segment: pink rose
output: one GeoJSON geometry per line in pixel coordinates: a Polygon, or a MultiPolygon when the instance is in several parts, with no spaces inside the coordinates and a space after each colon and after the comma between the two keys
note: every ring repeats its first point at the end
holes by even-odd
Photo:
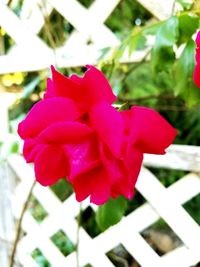
{"type": "Polygon", "coordinates": [[[199,88],[200,88],[200,31],[199,31],[196,38],[196,43],[197,45],[195,57],[196,61],[196,65],[194,71],[193,77],[195,85],[199,88]]]}
{"type": "Polygon", "coordinates": [[[26,117],[19,125],[18,132],[21,138],[24,139],[24,146],[23,153],[27,162],[34,162],[35,173],[37,181],[43,185],[51,185],[64,177],[73,185],[77,200],[81,201],[90,196],[90,201],[98,205],[105,203],[111,197],[115,198],[122,194],[129,199],[133,196],[135,184],[139,174],[143,158],[143,153],[164,154],[167,147],[171,144],[177,133],[177,132],[160,114],[153,110],[143,107],[133,107],[129,110],[120,112],[111,105],[116,99],[108,82],[101,72],[92,66],[87,66],[88,69],[83,77],[79,77],[74,75],[68,78],[59,73],[52,66],[52,79],[47,79],[47,89],[43,100],[39,101],[31,110],[26,117]]]}

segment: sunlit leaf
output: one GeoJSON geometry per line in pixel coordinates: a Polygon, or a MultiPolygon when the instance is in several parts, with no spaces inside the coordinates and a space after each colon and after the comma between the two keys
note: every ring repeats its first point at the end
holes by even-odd
{"type": "Polygon", "coordinates": [[[199,25],[199,18],[197,17],[192,16],[188,14],[183,14],[178,17],[179,23],[179,38],[178,43],[181,44],[187,42],[196,31],[198,29],[199,25]]]}
{"type": "Polygon", "coordinates": [[[22,98],[26,98],[33,93],[33,92],[39,83],[41,79],[39,76],[34,79],[24,87],[24,92],[23,90],[22,98]]]}
{"type": "Polygon", "coordinates": [[[119,222],[122,218],[126,210],[127,206],[127,200],[122,197],[120,197],[116,199],[111,199],[106,203],[98,208],[98,209],[96,213],[96,220],[99,227],[102,231],[106,230],[106,229],[115,224],[119,222]]]}
{"type": "Polygon", "coordinates": [[[193,78],[193,72],[195,64],[195,48],[196,46],[194,41],[190,40],[187,44],[182,53],[176,65],[175,66],[175,79],[176,81],[175,94],[181,96],[186,102],[189,107],[193,106],[200,102],[200,90],[194,85],[193,78]]]}
{"type": "Polygon", "coordinates": [[[153,49],[152,56],[152,62],[153,68],[155,72],[168,69],[171,66],[175,59],[175,53],[173,47],[173,46],[176,42],[178,37],[178,18],[174,16],[173,16],[160,26],[157,32],[156,37],[155,45],[153,49]]]}

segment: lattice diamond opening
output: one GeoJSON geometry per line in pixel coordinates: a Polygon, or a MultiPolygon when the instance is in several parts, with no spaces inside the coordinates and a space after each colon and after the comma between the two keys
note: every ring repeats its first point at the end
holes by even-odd
{"type": "Polygon", "coordinates": [[[164,220],[160,219],[159,220],[147,228],[145,229],[140,233],[142,236],[155,252],[160,256],[162,256],[170,252],[179,247],[183,244],[180,239],[174,232],[167,224],[164,220]]]}
{"type": "Polygon", "coordinates": [[[96,222],[95,215],[95,211],[89,206],[81,212],[81,225],[90,236],[91,238],[95,238],[97,236],[101,233],[101,231],[98,226],[96,222]]]}
{"type": "Polygon", "coordinates": [[[200,199],[200,193],[198,194],[191,199],[185,203],[184,204],[183,206],[185,209],[196,222],[199,226],[200,224],[200,205],[199,207],[200,199]]]}
{"type": "Polygon", "coordinates": [[[32,250],[31,256],[38,265],[39,267],[43,267],[43,266],[47,267],[51,267],[52,266],[48,260],[47,260],[43,254],[40,249],[36,248],[33,252],[32,250]]]}
{"type": "Polygon", "coordinates": [[[70,184],[65,180],[67,179],[62,179],[60,180],[55,184],[50,187],[50,188],[53,192],[58,198],[59,200],[63,202],[68,198],[70,197],[73,192],[73,190],[71,184],[70,184]]]}
{"type": "Polygon", "coordinates": [[[60,230],[56,232],[51,238],[52,241],[58,248],[60,250],[64,256],[68,256],[70,254],[74,251],[75,251],[75,246],[68,237],[62,230],[60,230]]]}
{"type": "Polygon", "coordinates": [[[47,211],[45,209],[34,195],[32,195],[30,199],[29,206],[29,210],[34,219],[39,223],[41,223],[48,215],[47,211]]]}
{"type": "Polygon", "coordinates": [[[106,254],[107,256],[114,265],[114,266],[118,267],[129,266],[140,267],[139,263],[133,258],[133,257],[126,249],[122,244],[119,244],[108,252],[106,254]]]}

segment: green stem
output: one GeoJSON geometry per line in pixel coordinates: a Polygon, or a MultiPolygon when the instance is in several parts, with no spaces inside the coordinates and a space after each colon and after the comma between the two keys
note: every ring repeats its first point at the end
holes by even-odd
{"type": "Polygon", "coordinates": [[[21,230],[21,226],[24,215],[28,207],[29,202],[34,188],[36,183],[35,179],[33,183],[34,184],[32,184],[30,189],[28,195],[21,212],[17,225],[16,230],[16,234],[12,250],[10,258],[9,267],[13,267],[14,265],[15,256],[17,247],[19,241],[21,230]]]}

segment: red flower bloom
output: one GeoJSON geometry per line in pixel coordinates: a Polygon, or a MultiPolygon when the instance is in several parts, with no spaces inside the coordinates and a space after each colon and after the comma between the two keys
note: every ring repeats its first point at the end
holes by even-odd
{"type": "Polygon", "coordinates": [[[195,85],[199,88],[200,88],[200,31],[199,31],[196,38],[196,43],[197,45],[195,57],[196,61],[196,65],[194,71],[193,77],[195,85]]]}
{"type": "Polygon", "coordinates": [[[90,195],[90,201],[96,204],[103,204],[111,197],[115,197],[122,195],[129,199],[133,196],[135,184],[137,180],[141,166],[143,157],[143,153],[164,154],[166,149],[172,142],[178,132],[163,118],[157,112],[147,108],[134,106],[131,110],[119,112],[111,105],[116,99],[108,82],[101,72],[94,67],[88,65],[88,69],[83,77],[79,77],[74,75],[68,78],[59,73],[52,66],[52,79],[48,79],[47,84],[47,89],[43,100],[39,101],[31,110],[26,117],[19,125],[18,132],[21,138],[24,139],[24,146],[23,153],[27,162],[34,162],[36,179],[43,185],[51,185],[61,178],[66,177],[74,188],[77,200],[81,201],[90,195]]]}

